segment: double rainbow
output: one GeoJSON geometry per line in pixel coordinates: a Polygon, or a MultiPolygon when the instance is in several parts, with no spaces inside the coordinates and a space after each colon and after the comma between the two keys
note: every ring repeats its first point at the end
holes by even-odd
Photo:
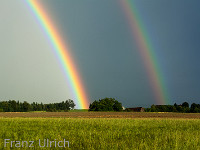
{"type": "Polygon", "coordinates": [[[163,85],[164,81],[162,80],[162,76],[158,66],[158,62],[156,60],[155,53],[154,55],[154,50],[150,42],[144,27],[140,20],[139,14],[137,12],[135,6],[133,2],[135,1],[131,0],[119,0],[120,4],[122,7],[126,17],[130,26],[131,31],[133,36],[136,41],[139,51],[140,54],[144,63],[149,79],[155,98],[157,104],[169,104],[168,98],[164,84],[163,85]]]}
{"type": "MultiPolygon", "coordinates": [[[[152,47],[146,32],[141,22],[140,23],[140,18],[134,6],[133,1],[129,0],[119,0],[121,6],[122,6],[125,13],[128,21],[130,25],[130,28],[138,46],[139,51],[144,62],[152,88],[157,104],[168,104],[168,97],[165,90],[165,86],[164,86],[161,73],[158,66],[158,63],[154,54],[154,51],[152,47]]],[[[52,44],[66,75],[70,82],[75,94],[78,101],[78,106],[83,109],[88,107],[88,98],[78,72],[77,72],[75,64],[70,53],[70,49],[66,42],[63,42],[52,21],[48,16],[48,15],[44,10],[38,0],[25,0],[30,7],[43,28],[52,44]]]]}
{"type": "Polygon", "coordinates": [[[49,17],[47,13],[42,6],[38,0],[26,0],[27,3],[40,23],[43,29],[46,33],[48,38],[53,46],[57,56],[61,64],[64,71],[65,75],[69,80],[73,89],[75,95],[78,102],[78,107],[82,109],[87,109],[89,105],[88,98],[84,87],[78,72],[76,68],[75,62],[73,61],[72,56],[70,53],[70,49],[66,42],[67,41],[63,42],[53,22],[49,17]]]}

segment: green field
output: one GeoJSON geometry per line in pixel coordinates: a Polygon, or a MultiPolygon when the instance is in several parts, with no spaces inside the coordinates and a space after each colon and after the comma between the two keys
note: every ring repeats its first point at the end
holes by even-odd
{"type": "Polygon", "coordinates": [[[88,112],[88,109],[72,109],[74,110],[69,110],[69,112],[88,112]]]}
{"type": "MultiPolygon", "coordinates": [[[[6,144],[6,148],[4,146],[4,139],[9,139],[12,141],[20,141],[20,145],[24,141],[34,141],[33,148],[27,148],[30,149],[65,149],[60,147],[59,147],[52,144],[52,147],[40,148],[38,143],[39,139],[43,142],[45,138],[51,141],[63,141],[64,139],[69,142],[69,149],[73,149],[77,150],[86,149],[90,150],[95,149],[99,150],[108,149],[121,149],[125,150],[132,149],[142,149],[140,150],[148,149],[152,150],[153,149],[188,149],[192,150],[200,149],[200,120],[196,119],[158,119],[154,118],[142,119],[136,119],[120,118],[116,119],[108,118],[95,118],[91,119],[87,118],[0,118],[0,149],[23,149],[25,148],[10,148],[10,141],[6,144]]],[[[64,144],[61,142],[60,146],[64,144]]],[[[14,143],[12,146],[15,147],[14,143]]],[[[24,146],[26,146],[26,142],[24,146]]]]}

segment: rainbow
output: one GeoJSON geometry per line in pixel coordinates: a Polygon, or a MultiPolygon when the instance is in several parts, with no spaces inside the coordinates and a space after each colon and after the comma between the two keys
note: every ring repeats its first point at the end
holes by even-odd
{"type": "Polygon", "coordinates": [[[72,58],[72,56],[70,53],[70,49],[66,42],[63,42],[53,22],[49,17],[47,13],[42,7],[39,1],[35,0],[26,0],[27,3],[30,8],[41,25],[47,36],[54,48],[53,48],[59,60],[64,71],[65,75],[69,80],[71,84],[71,86],[73,90],[77,100],[78,100],[78,107],[82,109],[87,109],[89,105],[88,100],[87,94],[86,93],[82,82],[78,72],[76,68],[77,68],[72,58]]]}
{"type": "Polygon", "coordinates": [[[163,83],[162,76],[158,66],[158,63],[155,56],[154,51],[151,44],[148,35],[147,37],[147,32],[145,32],[145,30],[142,23],[141,24],[140,18],[137,12],[134,4],[132,0],[120,0],[120,5],[121,5],[130,26],[131,30],[133,36],[136,41],[139,51],[140,54],[144,63],[149,79],[155,98],[157,104],[169,104],[168,100],[168,96],[167,96],[165,87],[163,83]]]}

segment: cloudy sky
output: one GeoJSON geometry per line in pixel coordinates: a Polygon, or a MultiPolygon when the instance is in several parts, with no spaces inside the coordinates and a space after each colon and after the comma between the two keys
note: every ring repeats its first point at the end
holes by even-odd
{"type": "MultiPolygon", "coordinates": [[[[68,41],[82,79],[89,97],[90,102],[106,97],[113,97],[120,101],[125,107],[141,106],[148,107],[156,102],[148,76],[141,57],[137,48],[137,44],[131,34],[130,28],[124,12],[118,0],[41,0],[40,4],[45,8],[45,11],[51,18],[64,41],[68,41]]],[[[8,100],[12,99],[31,102],[35,101],[44,103],[59,102],[70,98],[76,100],[71,89],[69,80],[64,75],[62,69],[43,30],[25,1],[21,0],[0,0],[0,100],[8,100]]],[[[199,0],[165,0],[161,1],[157,0],[133,0],[134,4],[141,22],[151,43],[164,80],[164,85],[168,95],[170,104],[181,103],[185,101],[199,103],[200,97],[200,69],[199,65],[200,51],[200,4],[199,0]]]]}

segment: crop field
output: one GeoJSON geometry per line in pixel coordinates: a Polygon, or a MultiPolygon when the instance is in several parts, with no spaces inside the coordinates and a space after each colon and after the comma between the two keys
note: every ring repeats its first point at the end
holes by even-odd
{"type": "MultiPolygon", "coordinates": [[[[34,141],[34,142],[29,149],[64,149],[64,147],[59,147],[53,144],[40,148],[40,146],[44,146],[45,139],[51,141],[58,141],[69,141],[69,148],[67,148],[67,142],[66,145],[66,149],[89,149],[89,150],[96,149],[128,149],[196,149],[200,149],[200,137],[199,139],[200,131],[199,129],[200,125],[200,120],[190,119],[191,120],[185,119],[124,119],[102,118],[92,118],[94,119],[82,118],[77,119],[75,118],[8,118],[1,118],[0,125],[1,126],[0,131],[0,149],[11,149],[11,141],[16,141],[12,143],[12,149],[23,149],[26,147],[31,146],[25,143],[22,148],[22,141],[34,141]],[[9,139],[6,142],[6,146],[5,143],[5,139],[9,139]],[[16,146],[17,140],[19,144],[16,146]],[[39,139],[41,143],[39,144],[39,139]]],[[[64,146],[62,142],[59,146],[64,146]]]]}
{"type": "Polygon", "coordinates": [[[200,149],[200,114],[194,113],[157,113],[113,112],[30,112],[26,113],[0,113],[0,149],[72,149],[76,150],[87,149],[91,150],[113,149],[127,150],[130,149],[182,149],[200,149]]]}
{"type": "Polygon", "coordinates": [[[177,117],[178,114],[166,113],[134,113],[129,113],[133,117],[125,118],[129,115],[125,112],[122,116],[114,112],[94,113],[91,115],[91,113],[85,114],[81,112],[77,114],[69,113],[74,115],[68,116],[63,114],[63,113],[4,113],[4,118],[1,113],[0,122],[0,149],[44,149],[42,150],[51,149],[68,149],[79,150],[83,149],[92,150],[118,150],[142,149],[141,150],[147,149],[151,150],[154,149],[158,150],[169,149],[181,149],[189,150],[187,149],[195,150],[200,149],[200,119],[190,119],[193,118],[198,118],[198,114],[181,114],[185,118],[177,117]],[[174,117],[168,118],[160,117],[160,115],[167,114],[174,117]],[[143,114],[145,116],[138,117],[139,114],[143,114]],[[153,114],[157,114],[157,117],[152,116],[153,114]],[[19,114],[24,115],[19,118],[19,114]],[[58,114],[61,114],[60,118],[58,118],[58,114]],[[44,115],[39,117],[39,114],[43,114],[44,115]],[[186,115],[191,115],[190,118],[186,115]],[[90,115],[94,117],[89,118],[90,115]],[[33,115],[37,114],[38,116],[33,115]]]}

